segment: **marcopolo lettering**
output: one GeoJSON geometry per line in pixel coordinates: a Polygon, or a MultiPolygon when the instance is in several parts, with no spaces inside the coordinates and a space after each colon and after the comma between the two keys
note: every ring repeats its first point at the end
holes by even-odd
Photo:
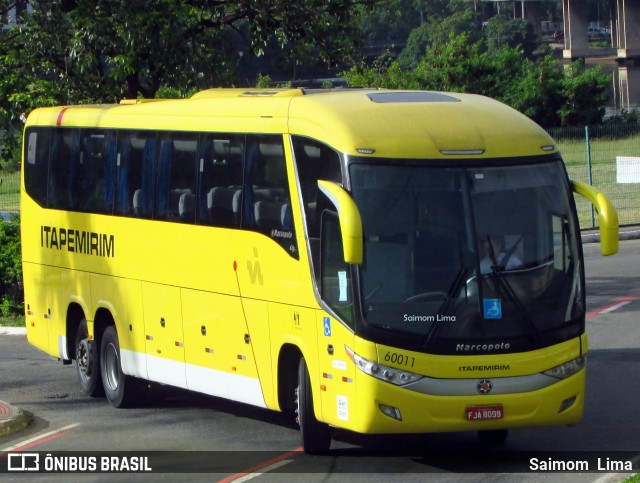
{"type": "Polygon", "coordinates": [[[497,343],[493,344],[456,344],[456,352],[469,352],[482,351],[486,352],[506,350],[510,349],[510,343],[497,343]]]}
{"type": "Polygon", "coordinates": [[[68,228],[62,228],[42,225],[41,228],[41,247],[49,249],[65,250],[69,252],[96,256],[113,258],[115,255],[115,236],[112,234],[99,233],[90,231],[79,230],[68,228]]]}
{"type": "Polygon", "coordinates": [[[290,231],[283,231],[276,229],[272,229],[271,232],[271,237],[275,238],[279,238],[292,239],[293,235],[294,234],[290,231]]]}

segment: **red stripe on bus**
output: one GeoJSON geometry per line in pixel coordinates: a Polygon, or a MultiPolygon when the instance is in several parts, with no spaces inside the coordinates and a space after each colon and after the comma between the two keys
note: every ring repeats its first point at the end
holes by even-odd
{"type": "Polygon", "coordinates": [[[57,126],[61,126],[62,124],[62,119],[65,113],[68,109],[68,107],[64,107],[60,112],[58,116],[56,124],[57,126]]]}

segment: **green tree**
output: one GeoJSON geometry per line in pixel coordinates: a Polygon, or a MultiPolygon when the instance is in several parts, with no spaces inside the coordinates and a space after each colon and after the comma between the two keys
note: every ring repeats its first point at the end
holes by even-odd
{"type": "Polygon", "coordinates": [[[610,77],[603,74],[602,67],[598,66],[592,69],[586,69],[580,61],[576,61],[569,68],[564,71],[563,84],[565,101],[558,111],[562,125],[585,125],[601,123],[605,112],[604,106],[607,100],[606,88],[610,83],[610,77]]]}
{"type": "Polygon", "coordinates": [[[20,114],[41,105],[87,102],[115,102],[122,98],[153,97],[163,86],[185,92],[201,87],[234,85],[244,52],[260,55],[273,43],[286,50],[292,60],[307,57],[312,53],[315,60],[331,64],[349,55],[353,29],[351,14],[353,9],[374,5],[381,0],[311,0],[290,2],[286,0],[218,0],[62,0],[58,2],[32,2],[34,11],[26,20],[25,25],[11,30],[0,45],[0,120],[10,137],[5,139],[4,157],[15,157],[16,140],[12,133],[19,129],[20,114]]]}
{"type": "Polygon", "coordinates": [[[465,34],[469,41],[475,41],[481,38],[480,28],[474,11],[469,4],[465,4],[466,6],[461,7],[450,15],[441,18],[436,16],[432,18],[428,22],[413,30],[408,38],[406,47],[401,53],[398,58],[398,62],[402,68],[415,68],[424,56],[427,49],[431,47],[437,48],[447,43],[452,35],[456,35],[465,34]]]}
{"type": "Polygon", "coordinates": [[[536,47],[536,41],[532,26],[526,21],[522,19],[513,19],[501,14],[493,16],[487,23],[484,30],[488,49],[499,49],[503,47],[522,48],[524,54],[527,58],[531,56],[536,47]]]}
{"type": "Polygon", "coordinates": [[[381,59],[369,67],[363,64],[356,65],[344,74],[352,86],[435,90],[474,93],[495,98],[523,112],[544,127],[549,127],[601,122],[604,112],[603,107],[606,101],[606,89],[609,79],[599,68],[587,70],[577,61],[569,69],[561,70],[553,56],[549,56],[536,61],[528,60],[519,48],[506,48],[487,50],[482,42],[474,42],[465,34],[454,36],[445,44],[432,44],[414,69],[402,69],[397,62],[381,59]]]}

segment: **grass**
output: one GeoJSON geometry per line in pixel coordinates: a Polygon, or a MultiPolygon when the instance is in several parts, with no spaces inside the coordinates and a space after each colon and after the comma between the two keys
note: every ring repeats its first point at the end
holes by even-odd
{"type": "MultiPolygon", "coordinates": [[[[640,134],[617,139],[609,138],[592,139],[590,143],[592,183],[606,195],[617,209],[620,225],[640,224],[640,183],[617,183],[616,156],[640,157],[640,134]]],[[[577,181],[588,182],[589,178],[587,163],[586,144],[584,139],[559,139],[558,144],[561,152],[570,178],[577,181]]],[[[577,204],[581,227],[591,227],[591,206],[586,200],[576,197],[577,204]]],[[[595,220],[597,226],[597,215],[595,220]]]]}

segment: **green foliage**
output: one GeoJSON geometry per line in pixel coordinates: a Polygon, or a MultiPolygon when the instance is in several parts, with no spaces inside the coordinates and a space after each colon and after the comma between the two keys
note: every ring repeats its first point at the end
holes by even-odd
{"type": "Polygon", "coordinates": [[[257,81],[255,87],[260,88],[292,88],[292,82],[288,82],[278,83],[274,82],[271,77],[267,74],[264,75],[259,72],[257,81]]]}
{"type": "MultiPolygon", "coordinates": [[[[269,48],[280,48],[293,63],[307,57],[329,65],[347,57],[353,52],[352,43],[354,29],[352,10],[372,5],[382,0],[310,0],[292,3],[286,0],[223,0],[212,2],[201,0],[71,0],[59,2],[31,2],[33,9],[23,26],[15,27],[2,38],[0,49],[0,131],[5,131],[2,156],[5,162],[15,160],[20,141],[15,135],[21,128],[20,116],[40,106],[99,102],[117,102],[123,98],[153,98],[157,95],[186,95],[194,90],[214,86],[232,86],[237,82],[238,72],[248,56],[260,56],[269,48]]],[[[8,1],[0,0],[0,6],[8,1]]]]}
{"type": "Polygon", "coordinates": [[[495,98],[523,112],[544,127],[598,123],[602,121],[609,78],[598,68],[586,70],[578,61],[566,70],[560,69],[555,59],[549,55],[534,62],[526,58],[519,47],[486,50],[482,41],[475,42],[465,34],[450,37],[447,43],[433,43],[413,69],[402,69],[397,62],[381,59],[368,66],[361,63],[344,73],[350,86],[433,90],[475,93],[495,98]]]}
{"type": "Polygon", "coordinates": [[[155,99],[179,99],[188,98],[196,93],[197,89],[185,90],[177,87],[167,86],[162,86],[155,92],[155,99]]]}
{"type": "Polygon", "coordinates": [[[274,87],[274,84],[271,78],[268,74],[264,75],[260,73],[258,75],[258,79],[255,87],[260,88],[267,88],[274,87]]]}
{"type": "Polygon", "coordinates": [[[23,313],[23,294],[22,273],[20,243],[20,223],[18,215],[14,215],[10,220],[0,220],[0,315],[4,317],[14,316],[18,316],[23,313]]]}
{"type": "Polygon", "coordinates": [[[504,47],[517,48],[521,48],[525,57],[530,57],[535,49],[536,45],[535,37],[532,26],[526,21],[522,19],[513,19],[504,15],[500,14],[491,18],[486,24],[485,31],[487,46],[489,50],[500,49],[504,47]]]}
{"type": "Polygon", "coordinates": [[[565,72],[563,79],[565,103],[558,110],[563,125],[586,125],[600,123],[605,113],[604,105],[607,99],[606,88],[610,81],[609,77],[603,74],[601,66],[586,70],[582,62],[576,61],[565,72]]]}
{"type": "Polygon", "coordinates": [[[424,55],[427,48],[448,43],[451,36],[465,34],[467,38],[475,41],[480,39],[480,31],[474,11],[469,4],[466,4],[466,8],[455,11],[448,15],[434,15],[429,18],[428,22],[424,23],[412,31],[407,40],[406,46],[400,54],[398,58],[398,64],[403,68],[414,68],[420,61],[424,55]]]}
{"type": "Polygon", "coordinates": [[[423,56],[427,48],[432,43],[431,28],[431,24],[427,24],[425,23],[412,30],[407,40],[406,46],[399,55],[397,60],[399,65],[403,68],[414,68],[423,56]]]}
{"type": "Polygon", "coordinates": [[[605,120],[605,124],[621,124],[621,123],[634,125],[638,125],[640,122],[640,113],[636,107],[630,110],[622,109],[620,113],[616,115],[610,117],[605,120]]]}

